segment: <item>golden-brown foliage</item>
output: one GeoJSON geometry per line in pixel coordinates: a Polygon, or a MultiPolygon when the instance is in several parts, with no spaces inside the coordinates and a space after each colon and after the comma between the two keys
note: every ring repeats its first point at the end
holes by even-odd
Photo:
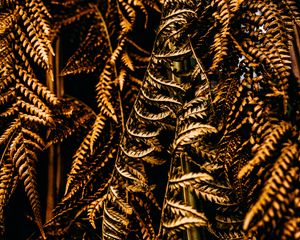
{"type": "Polygon", "coordinates": [[[293,68],[290,46],[296,41],[294,29],[300,23],[296,2],[253,1],[165,1],[163,14],[152,56],[141,90],[128,121],[113,175],[111,185],[119,189],[118,196],[105,199],[105,206],[113,210],[115,215],[104,213],[102,233],[104,239],[125,239],[131,231],[135,233],[137,239],[153,239],[153,236],[146,234],[152,230],[152,224],[146,230],[143,223],[128,225],[126,219],[131,222],[139,221],[142,214],[155,215],[154,207],[150,214],[138,208],[133,196],[144,196],[144,207],[148,205],[146,196],[147,190],[152,184],[149,180],[158,177],[154,172],[148,173],[148,168],[153,169],[144,158],[155,154],[157,158],[163,158],[169,167],[168,183],[162,206],[161,222],[159,231],[155,230],[159,239],[199,239],[204,235],[209,239],[266,239],[297,235],[297,223],[285,230],[285,223],[297,218],[293,203],[298,192],[299,170],[299,133],[295,121],[298,110],[296,97],[299,91],[293,68]],[[127,166],[135,166],[143,177],[124,172],[127,166]],[[118,217],[123,219],[124,224],[117,224],[118,217]],[[125,203],[117,201],[120,198],[126,199],[125,203]],[[172,140],[166,140],[166,133],[172,140]]]}
{"type": "Polygon", "coordinates": [[[299,149],[300,139],[299,126],[300,114],[299,94],[300,24],[299,3],[295,1],[223,0],[165,0],[160,22],[151,56],[141,46],[140,19],[146,27],[159,8],[159,2],[146,0],[84,1],[80,0],[50,1],[46,7],[41,0],[15,2],[1,1],[0,29],[1,39],[1,98],[1,131],[0,142],[2,151],[0,179],[0,221],[3,226],[5,207],[18,182],[22,181],[42,236],[52,239],[146,239],[299,239],[299,149]],[[81,142],[74,154],[66,182],[65,195],[54,211],[54,216],[43,228],[37,186],[37,162],[41,151],[77,132],[76,128],[86,128],[80,135],[81,142]],[[68,98],[59,99],[44,86],[40,72],[46,73],[48,80],[53,78],[52,43],[60,34],[77,47],[69,55],[61,74],[66,78],[84,78],[95,79],[95,91],[96,113],[80,101],[68,98]],[[145,69],[148,65],[143,81],[139,80],[141,70],[145,69]]]}

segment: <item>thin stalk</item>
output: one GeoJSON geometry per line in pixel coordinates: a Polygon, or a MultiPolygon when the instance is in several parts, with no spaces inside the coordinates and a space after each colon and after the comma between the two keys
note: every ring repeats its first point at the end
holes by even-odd
{"type": "MultiPolygon", "coordinates": [[[[48,150],[48,158],[47,171],[48,169],[47,178],[47,186],[46,207],[46,213],[45,217],[47,222],[52,216],[52,211],[54,208],[54,204],[55,199],[54,198],[55,194],[54,189],[54,184],[53,180],[55,176],[54,175],[54,171],[55,159],[54,155],[55,151],[54,146],[50,146],[48,150]]],[[[46,84],[48,88],[51,92],[54,92],[55,86],[54,87],[53,71],[53,67],[46,72],[46,84]]],[[[49,65],[52,67],[53,65],[53,57],[50,51],[48,55],[49,59],[49,65]]]]}
{"type": "Polygon", "coordinates": [[[46,208],[46,222],[50,220],[52,217],[52,212],[54,208],[55,204],[55,198],[54,183],[55,175],[54,177],[55,171],[54,173],[55,166],[54,168],[55,162],[55,151],[54,146],[50,146],[48,150],[48,179],[47,183],[48,183],[47,189],[46,208]]]}
{"type": "Polygon", "coordinates": [[[123,108],[123,104],[121,95],[121,91],[119,89],[118,91],[118,96],[120,107],[121,123],[122,129],[122,133],[124,133],[125,129],[125,121],[123,108]]]}
{"type": "MultiPolygon", "coordinates": [[[[61,190],[62,182],[61,178],[62,172],[61,163],[62,165],[61,156],[61,148],[60,144],[56,144],[49,147],[48,152],[48,180],[46,204],[46,221],[49,221],[53,216],[53,210],[55,206],[57,198],[61,190]]],[[[59,99],[64,95],[64,90],[63,79],[59,76],[60,70],[60,38],[58,37],[55,43],[55,56],[49,55],[49,60],[50,66],[53,66],[53,69],[47,73],[46,78],[47,87],[48,87],[50,91],[54,92],[59,99]],[[52,76],[54,71],[54,77],[52,76]]]]}
{"type": "MultiPolygon", "coordinates": [[[[55,49],[55,76],[56,90],[56,94],[58,98],[60,98],[64,96],[64,84],[62,76],[60,74],[60,38],[58,37],[56,42],[55,49]]],[[[62,184],[62,164],[61,145],[56,143],[56,186],[55,184],[56,190],[56,197],[60,195],[62,184]]]]}

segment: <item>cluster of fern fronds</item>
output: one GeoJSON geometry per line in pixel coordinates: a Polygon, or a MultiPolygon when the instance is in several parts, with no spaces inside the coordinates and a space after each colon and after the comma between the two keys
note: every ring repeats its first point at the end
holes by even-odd
{"type": "Polygon", "coordinates": [[[103,202],[102,235],[105,239],[163,239],[299,239],[299,127],[296,121],[299,117],[299,15],[297,2],[290,1],[165,1],[162,18],[152,56],[140,93],[127,123],[107,197],[103,202]],[[169,166],[169,171],[165,196],[161,205],[156,199],[160,197],[154,189],[161,174],[156,165],[165,164],[169,166]],[[156,213],[161,211],[160,227],[154,220],[156,213]]]}
{"type": "Polygon", "coordinates": [[[57,238],[67,232],[70,226],[78,226],[82,233],[74,236],[85,235],[84,227],[77,225],[75,217],[88,213],[92,225],[99,207],[99,198],[104,196],[108,188],[109,179],[115,159],[120,136],[124,128],[124,122],[139,87],[150,53],[144,49],[151,41],[143,42],[136,39],[136,32],[146,32],[142,28],[148,26],[149,10],[154,16],[160,11],[159,2],[141,1],[102,1],[98,3],[91,1],[56,1],[44,2],[40,0],[26,1],[1,1],[1,17],[0,21],[1,33],[1,114],[0,118],[1,130],[0,144],[1,150],[0,194],[1,202],[1,235],[4,231],[4,224],[5,209],[18,184],[23,182],[34,217],[43,238],[53,235],[57,238]],[[42,185],[37,178],[40,163],[39,159],[46,156],[47,149],[54,144],[61,142],[73,134],[82,141],[74,155],[66,185],[66,193],[54,213],[55,217],[46,227],[46,235],[43,226],[43,217],[44,212],[41,208],[39,189],[42,185]],[[61,94],[64,78],[68,81],[72,78],[89,78],[95,86],[97,107],[92,109],[80,101],[61,94]],[[145,22],[145,26],[139,23],[140,30],[135,30],[137,20],[145,22]],[[67,60],[68,51],[75,50],[67,60]],[[52,226],[55,226],[55,231],[52,235],[52,226]]]}
{"type": "Polygon", "coordinates": [[[136,23],[142,19],[145,25],[159,8],[156,1],[143,0],[83,1],[52,1],[46,7],[41,0],[17,2],[1,1],[1,99],[1,170],[0,175],[1,219],[3,225],[4,208],[19,181],[23,183],[42,237],[57,239],[186,239],[300,239],[300,168],[299,96],[300,76],[300,25],[299,3],[292,0],[269,1],[249,0],[165,0],[160,24],[151,56],[138,44],[140,25],[136,23]],[[37,189],[37,162],[40,152],[82,128],[83,124],[89,129],[81,134],[82,141],[73,157],[66,183],[65,195],[54,211],[54,217],[43,226],[37,189]],[[78,101],[57,97],[46,88],[59,74],[69,81],[77,78],[94,79],[97,105],[95,112],[78,101]],[[59,38],[78,48],[70,54],[62,71],[53,68],[53,41],[59,38]],[[137,76],[147,63],[148,67],[142,83],[137,76]],[[79,113],[83,107],[85,114],[79,113]]]}
{"type": "Polygon", "coordinates": [[[0,184],[1,192],[0,196],[1,200],[1,227],[3,227],[4,222],[4,208],[14,191],[19,182],[23,182],[25,190],[32,208],[35,220],[43,236],[42,219],[39,196],[37,188],[37,167],[39,155],[44,149],[46,144],[45,141],[47,131],[55,125],[53,117],[53,109],[58,106],[59,102],[56,96],[49,91],[37,78],[36,69],[43,69],[49,79],[53,79],[53,71],[49,59],[50,54],[53,52],[50,39],[49,13],[47,9],[41,1],[25,1],[19,4],[15,4],[10,1],[1,1],[1,88],[1,95],[0,99],[1,105],[1,135],[0,139],[1,155],[1,163],[0,184]]]}
{"type": "MultiPolygon", "coordinates": [[[[155,1],[138,1],[102,1],[97,3],[82,1],[73,1],[61,3],[52,3],[58,5],[59,12],[54,12],[55,25],[56,32],[77,29],[76,32],[68,35],[76,39],[78,35],[81,36],[78,48],[68,60],[62,72],[66,79],[75,77],[79,78],[89,76],[97,80],[95,84],[97,107],[97,114],[94,122],[89,131],[84,137],[73,157],[70,171],[67,178],[65,194],[55,210],[53,219],[45,225],[47,234],[55,239],[59,238],[76,239],[83,237],[94,239],[100,239],[101,233],[95,229],[99,223],[98,217],[102,212],[104,199],[109,198],[107,194],[120,140],[121,135],[125,128],[125,122],[137,93],[150,56],[149,49],[150,40],[145,42],[137,37],[140,32],[148,34],[152,32],[150,28],[147,33],[143,28],[148,26],[148,15],[157,15],[160,10],[160,3],[155,1]],[[141,26],[137,21],[142,21],[146,26],[141,26]]],[[[152,21],[152,28],[156,25],[152,21]]]]}

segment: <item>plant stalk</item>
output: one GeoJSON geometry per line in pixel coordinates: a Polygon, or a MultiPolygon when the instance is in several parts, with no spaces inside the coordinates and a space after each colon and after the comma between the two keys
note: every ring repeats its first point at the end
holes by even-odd
{"type": "MultiPolygon", "coordinates": [[[[51,145],[48,150],[48,175],[47,177],[48,181],[46,203],[46,221],[50,220],[53,216],[53,210],[56,204],[57,199],[61,190],[62,181],[61,180],[62,171],[61,164],[62,163],[61,158],[61,147],[59,143],[55,145],[51,145]]],[[[49,52],[49,60],[50,66],[53,66],[51,70],[47,73],[46,78],[46,82],[47,86],[51,92],[55,93],[58,98],[61,98],[64,94],[64,90],[63,79],[59,76],[60,70],[60,38],[58,37],[55,43],[55,57],[49,52]]]]}

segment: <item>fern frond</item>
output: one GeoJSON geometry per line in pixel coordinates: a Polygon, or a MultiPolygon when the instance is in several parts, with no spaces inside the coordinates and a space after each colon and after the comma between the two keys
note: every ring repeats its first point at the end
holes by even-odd
{"type": "Polygon", "coordinates": [[[256,167],[260,166],[260,164],[261,164],[267,160],[267,158],[271,156],[275,150],[278,143],[291,129],[291,125],[285,122],[281,122],[280,124],[274,126],[269,130],[269,134],[266,133],[266,135],[264,140],[257,150],[255,146],[253,150],[256,151],[255,157],[244,166],[240,171],[237,178],[241,178],[249,174],[256,167]]]}
{"type": "Polygon", "coordinates": [[[167,206],[168,207],[169,207],[173,214],[182,216],[183,217],[188,217],[195,216],[193,217],[203,218],[204,221],[208,220],[207,219],[203,213],[197,211],[197,210],[192,207],[176,201],[171,200],[166,202],[167,206]]]}
{"type": "Polygon", "coordinates": [[[159,134],[161,130],[159,127],[157,130],[153,131],[149,132],[151,131],[139,131],[141,130],[137,131],[132,129],[130,129],[130,126],[127,122],[126,127],[126,129],[128,133],[129,134],[134,137],[143,138],[148,138],[157,137],[159,134]]]}
{"type": "Polygon", "coordinates": [[[179,50],[171,50],[167,52],[161,52],[154,55],[156,57],[154,58],[161,59],[168,58],[173,59],[178,58],[182,57],[180,58],[186,57],[186,56],[191,54],[190,42],[186,42],[179,50]]]}
{"type": "Polygon", "coordinates": [[[122,55],[121,60],[122,58],[122,61],[126,67],[130,69],[132,71],[134,71],[134,65],[129,55],[128,56],[128,52],[124,52],[122,55]]]}
{"type": "Polygon", "coordinates": [[[14,93],[13,89],[9,89],[8,91],[3,94],[2,95],[0,98],[0,104],[3,105],[5,104],[3,103],[9,103],[11,99],[13,99],[15,96],[15,91],[14,93]]]}
{"type": "Polygon", "coordinates": [[[213,126],[206,124],[198,123],[194,123],[183,127],[179,132],[174,144],[174,149],[175,149],[180,145],[184,145],[192,143],[193,141],[198,139],[200,137],[207,134],[216,133],[217,131],[213,126]]]}
{"type": "Polygon", "coordinates": [[[299,17],[300,19],[299,9],[297,5],[297,2],[294,0],[284,0],[281,2],[283,2],[288,12],[292,17],[295,23],[298,24],[299,24],[299,17]]]}
{"type": "Polygon", "coordinates": [[[287,220],[284,224],[282,238],[283,240],[294,239],[298,239],[300,236],[300,219],[299,217],[295,217],[287,220]]]}
{"type": "Polygon", "coordinates": [[[93,227],[94,228],[96,229],[96,222],[95,224],[96,213],[103,209],[104,203],[104,201],[107,197],[107,195],[105,195],[102,197],[97,199],[91,203],[89,205],[87,210],[89,219],[89,221],[93,227]]]}
{"type": "Polygon", "coordinates": [[[97,116],[94,124],[92,128],[92,130],[90,142],[90,152],[93,153],[94,145],[102,131],[105,126],[105,122],[106,118],[102,115],[101,114],[97,116]]]}
{"type": "Polygon", "coordinates": [[[0,171],[0,220],[1,232],[0,234],[3,234],[4,227],[5,211],[5,206],[6,206],[16,187],[18,182],[18,175],[15,170],[15,168],[8,156],[6,155],[2,161],[0,171]]]}
{"type": "Polygon", "coordinates": [[[202,181],[206,181],[213,180],[213,179],[209,174],[203,173],[188,173],[178,178],[173,178],[169,180],[170,187],[173,188],[177,188],[177,186],[184,187],[190,186],[198,182],[202,181]]]}
{"type": "Polygon", "coordinates": [[[132,166],[131,166],[128,164],[125,165],[126,168],[125,173],[127,170],[130,175],[131,177],[132,175],[134,179],[139,179],[138,183],[147,183],[147,179],[145,177],[144,172],[139,169],[136,165],[132,166]]]}
{"type": "Polygon", "coordinates": [[[138,107],[138,104],[135,104],[133,107],[136,114],[137,115],[141,118],[145,119],[146,120],[153,121],[157,121],[162,120],[170,116],[171,112],[172,111],[164,111],[159,113],[155,113],[147,112],[145,114],[145,110],[140,107],[138,107]]]}
{"type": "MultiPolygon", "coordinates": [[[[48,36],[46,35],[47,31],[46,29],[46,32],[39,32],[45,34],[41,36],[40,35],[36,30],[36,26],[33,25],[33,23],[37,23],[37,25],[39,25],[36,21],[36,19],[32,22],[27,12],[28,10],[19,5],[16,6],[16,11],[20,16],[23,21],[24,26],[29,37],[33,35],[37,37],[30,39],[29,39],[23,31],[20,26],[16,25],[16,32],[27,54],[29,54],[32,58],[33,56],[34,61],[42,67],[46,69],[50,68],[49,64],[48,53],[49,51],[53,51],[51,47],[50,42],[47,38],[48,36]]],[[[34,7],[30,10],[33,11],[37,9],[34,7]]],[[[35,16],[34,14],[30,16],[35,16]]],[[[49,30],[48,33],[49,35],[49,30]]]]}
{"type": "Polygon", "coordinates": [[[226,52],[228,51],[228,39],[227,39],[229,34],[228,31],[228,27],[225,27],[221,29],[220,33],[215,34],[214,43],[212,46],[212,49],[214,49],[215,53],[214,57],[212,62],[211,71],[216,71],[218,66],[219,66],[220,62],[222,62],[224,58],[227,54],[226,52]]]}
{"type": "Polygon", "coordinates": [[[154,151],[155,149],[155,147],[153,147],[143,150],[135,149],[137,150],[129,150],[125,149],[122,145],[121,147],[122,151],[127,157],[132,158],[142,158],[148,155],[154,151]]]}
{"type": "Polygon", "coordinates": [[[84,72],[89,73],[96,71],[97,67],[94,62],[100,55],[103,57],[103,53],[108,50],[108,46],[107,39],[101,38],[105,31],[101,23],[102,23],[100,19],[99,22],[91,26],[85,38],[81,43],[79,47],[76,51],[71,57],[68,61],[65,67],[62,71],[62,76],[79,74],[84,72]]]}
{"type": "Polygon", "coordinates": [[[110,185],[108,193],[110,202],[107,202],[106,202],[104,206],[103,219],[102,227],[103,235],[103,239],[110,239],[112,236],[117,239],[123,239],[121,238],[127,235],[127,229],[126,229],[129,224],[128,216],[132,215],[133,211],[133,207],[132,207],[124,200],[123,200],[119,194],[119,191],[115,188],[111,186],[110,185]],[[112,209],[108,209],[106,205],[108,203],[110,203],[111,200],[112,201],[118,204],[116,206],[119,210],[117,211],[112,209]]]}
{"type": "Polygon", "coordinates": [[[120,207],[125,213],[130,215],[131,213],[132,215],[132,207],[122,199],[119,195],[119,194],[118,190],[111,186],[110,186],[109,190],[110,196],[112,199],[113,200],[117,202],[120,207]]]}
{"type": "Polygon", "coordinates": [[[224,189],[208,184],[204,182],[205,183],[197,184],[193,187],[196,189],[192,189],[196,194],[198,197],[210,202],[215,203],[222,205],[230,204],[230,198],[228,197],[228,193],[224,192],[224,189]]]}
{"type": "MultiPolygon", "coordinates": [[[[142,180],[137,178],[133,175],[133,174],[128,171],[123,167],[122,168],[118,166],[115,167],[117,168],[115,168],[118,173],[123,177],[131,180],[139,182],[139,180],[142,180]]],[[[146,180],[144,179],[143,179],[144,181],[146,180]]]]}
{"type": "Polygon", "coordinates": [[[39,98],[37,96],[35,93],[22,84],[17,83],[16,86],[16,90],[27,99],[37,107],[46,111],[47,111],[48,108],[46,104],[39,98]]]}
{"type": "Polygon", "coordinates": [[[195,227],[206,226],[207,223],[206,222],[205,218],[187,217],[183,217],[172,220],[164,222],[163,224],[164,228],[168,229],[168,235],[173,233],[173,231],[180,231],[191,228],[195,227]]]}
{"type": "MultiPolygon", "coordinates": [[[[287,205],[286,201],[290,201],[288,199],[284,200],[283,196],[287,194],[289,188],[292,188],[293,181],[293,177],[297,174],[297,170],[292,166],[293,162],[298,158],[298,154],[299,150],[296,144],[289,144],[282,148],[281,154],[276,161],[274,165],[270,171],[271,173],[270,177],[267,180],[257,201],[248,213],[245,219],[244,228],[247,229],[250,223],[254,216],[260,212],[267,215],[263,215],[263,221],[269,221],[269,216],[266,214],[270,214],[274,215],[271,208],[265,212],[266,208],[271,204],[272,207],[276,209],[277,216],[282,216],[286,210],[285,207],[287,205]]],[[[258,225],[262,225],[261,221],[258,225]]]]}
{"type": "Polygon", "coordinates": [[[47,138],[47,143],[45,147],[46,148],[58,142],[61,142],[75,133],[79,133],[80,132],[85,133],[91,126],[94,121],[95,121],[96,115],[92,109],[82,102],[77,99],[69,98],[60,99],[60,105],[55,109],[59,111],[53,113],[55,122],[60,122],[60,127],[51,130],[47,138]]]}
{"type": "Polygon", "coordinates": [[[51,114],[50,110],[48,111],[44,111],[37,107],[32,104],[26,102],[22,100],[18,100],[16,104],[17,106],[18,104],[19,110],[20,110],[24,109],[24,111],[30,113],[30,115],[37,116],[35,117],[42,119],[45,124],[45,125],[47,124],[45,123],[50,124],[54,122],[52,117],[51,114]]]}
{"type": "Polygon", "coordinates": [[[75,175],[80,171],[80,166],[82,165],[86,158],[89,153],[90,149],[91,141],[91,135],[92,129],[86,136],[80,145],[73,157],[73,160],[70,172],[68,176],[68,177],[65,190],[65,194],[68,192],[70,187],[74,180],[75,175]]]}
{"type": "MultiPolygon", "coordinates": [[[[151,94],[145,91],[147,90],[141,89],[141,93],[148,101],[153,102],[161,102],[169,104],[172,104],[181,105],[182,103],[176,99],[177,98],[167,96],[160,94],[155,94],[153,93],[150,95],[151,94]]],[[[145,87],[147,87],[146,85],[145,87]]]]}
{"type": "Polygon", "coordinates": [[[243,227],[246,229],[250,228],[249,235],[268,224],[270,224],[274,227],[279,219],[283,217],[283,216],[287,210],[286,208],[290,203],[291,199],[283,197],[288,193],[290,188],[292,188],[293,180],[293,176],[296,176],[298,173],[298,169],[294,168],[291,168],[286,175],[285,179],[282,182],[282,186],[278,189],[274,189],[274,194],[276,194],[276,198],[272,199],[268,198],[268,196],[265,198],[261,197],[250,209],[245,218],[243,227]],[[259,214],[263,217],[259,220],[253,224],[253,218],[259,214]]]}
{"type": "Polygon", "coordinates": [[[5,144],[17,131],[21,125],[21,123],[19,119],[15,119],[10,125],[2,134],[0,138],[0,145],[5,144]]]}
{"type": "MultiPolygon", "coordinates": [[[[197,118],[204,119],[207,115],[207,105],[205,103],[201,103],[200,105],[193,108],[187,108],[182,116],[180,116],[180,120],[182,121],[191,118],[197,118]]],[[[185,105],[184,107],[186,107],[185,105]]]]}
{"type": "Polygon", "coordinates": [[[45,235],[42,226],[42,220],[41,209],[38,191],[37,192],[36,168],[37,156],[34,150],[35,149],[39,150],[43,149],[44,145],[39,145],[44,142],[36,142],[35,138],[36,134],[28,129],[24,131],[23,127],[18,134],[14,138],[9,148],[9,154],[15,167],[20,179],[24,182],[25,191],[27,194],[37,224],[44,239],[45,239],[45,235]]]}
{"type": "Polygon", "coordinates": [[[212,46],[212,49],[215,53],[213,57],[212,64],[210,68],[213,71],[215,71],[220,63],[222,62],[228,51],[229,32],[231,16],[231,10],[237,10],[239,4],[236,5],[236,9],[234,5],[229,6],[231,5],[225,1],[212,1],[212,6],[216,7],[217,11],[212,14],[221,25],[220,30],[214,37],[214,42],[212,46]]]}
{"type": "Polygon", "coordinates": [[[128,73],[126,69],[121,69],[120,72],[119,77],[118,75],[117,81],[119,84],[120,90],[122,91],[124,87],[126,76],[127,78],[128,73]]]}
{"type": "MultiPolygon", "coordinates": [[[[22,67],[18,66],[16,66],[17,71],[18,75],[22,81],[24,81],[25,84],[20,83],[18,84],[21,84],[16,86],[20,86],[20,91],[24,92],[24,94],[27,98],[28,93],[26,93],[26,90],[28,91],[32,91],[41,98],[46,100],[46,102],[48,102],[53,105],[57,105],[59,102],[58,98],[52,93],[42,84],[33,76],[27,73],[22,67]],[[26,87],[27,89],[24,89],[25,86],[21,86],[26,84],[27,86],[26,87]]],[[[33,96],[33,101],[35,102],[33,96]]]]}
{"type": "Polygon", "coordinates": [[[110,92],[112,88],[111,86],[112,82],[112,68],[114,67],[109,64],[106,64],[104,69],[100,76],[99,81],[96,87],[97,94],[97,98],[98,106],[101,112],[111,118],[116,122],[117,122],[117,117],[115,113],[115,110],[111,102],[112,97],[110,92]]]}
{"type": "Polygon", "coordinates": [[[137,213],[135,215],[137,219],[140,229],[142,235],[142,239],[144,240],[148,240],[156,238],[155,237],[155,233],[152,225],[148,223],[137,213]]]}

